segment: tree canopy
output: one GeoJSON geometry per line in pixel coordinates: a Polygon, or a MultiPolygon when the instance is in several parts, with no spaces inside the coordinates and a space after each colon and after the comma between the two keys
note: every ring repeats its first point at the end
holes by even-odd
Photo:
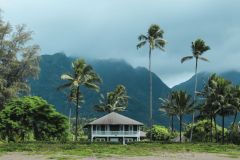
{"type": "Polygon", "coordinates": [[[0,16],[0,76],[0,110],[3,109],[3,106],[6,101],[14,97],[28,93],[31,90],[27,82],[28,79],[37,77],[39,70],[39,60],[38,56],[39,46],[34,44],[33,45],[30,43],[32,39],[32,32],[27,30],[25,25],[18,25],[14,27],[9,23],[3,21],[0,16]]]}
{"type": "Polygon", "coordinates": [[[39,97],[33,96],[35,97],[26,97],[13,99],[4,105],[4,109],[0,113],[0,133],[2,139],[6,139],[9,141],[21,141],[34,139],[35,140],[62,140],[66,138],[68,134],[68,123],[67,118],[56,111],[53,105],[47,103],[46,101],[39,97]]]}

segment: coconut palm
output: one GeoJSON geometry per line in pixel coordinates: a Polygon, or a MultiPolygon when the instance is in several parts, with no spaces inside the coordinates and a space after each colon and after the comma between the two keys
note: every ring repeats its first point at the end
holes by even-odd
{"type": "Polygon", "coordinates": [[[180,142],[182,142],[182,126],[183,116],[187,114],[189,114],[193,112],[193,103],[191,99],[191,96],[189,95],[184,91],[176,91],[178,92],[173,92],[172,95],[174,100],[175,106],[174,104],[175,113],[178,115],[179,119],[180,136],[180,142]]]}
{"type": "MultiPolygon", "coordinates": [[[[71,125],[72,109],[72,104],[75,104],[76,106],[76,100],[77,88],[75,87],[71,87],[73,88],[70,88],[69,94],[66,94],[67,99],[69,107],[69,131],[71,131],[71,125]]],[[[81,104],[85,102],[84,99],[84,97],[82,93],[80,93],[79,100],[79,104],[81,104]]]]}
{"type": "Polygon", "coordinates": [[[68,82],[60,86],[59,89],[72,88],[76,88],[76,111],[76,118],[75,137],[75,141],[77,141],[78,122],[78,118],[79,106],[81,92],[80,91],[80,86],[84,86],[84,87],[92,89],[96,91],[99,91],[99,85],[101,82],[101,81],[100,77],[96,74],[91,66],[85,63],[86,62],[82,59],[75,60],[72,64],[73,73],[71,74],[63,74],[61,75],[61,79],[64,80],[68,81],[68,82]]]}
{"type": "Polygon", "coordinates": [[[107,93],[106,98],[101,94],[101,99],[99,100],[99,104],[95,105],[95,110],[99,112],[105,112],[109,113],[114,112],[121,112],[125,110],[127,108],[128,104],[128,98],[126,88],[122,85],[118,85],[114,91],[110,92],[107,93]]]}
{"type": "MultiPolygon", "coordinates": [[[[183,63],[188,60],[190,60],[194,58],[195,60],[195,78],[194,95],[194,107],[196,103],[196,99],[197,83],[197,74],[198,64],[198,60],[208,61],[208,59],[202,56],[204,52],[208,51],[209,49],[210,51],[210,47],[206,45],[204,41],[201,39],[197,39],[196,41],[192,42],[191,49],[192,47],[192,54],[193,55],[184,57],[181,59],[181,63],[183,63]]],[[[190,142],[192,139],[193,126],[191,129],[190,142]]],[[[192,120],[192,125],[194,122],[194,113],[193,111],[192,120]]]]}
{"type": "MultiPolygon", "coordinates": [[[[137,49],[138,49],[146,45],[146,44],[149,45],[149,111],[150,111],[149,115],[149,119],[150,127],[152,127],[152,81],[151,64],[151,59],[152,51],[156,48],[161,50],[164,51],[164,47],[166,43],[166,42],[163,38],[164,31],[158,26],[159,25],[154,24],[149,27],[147,35],[141,34],[138,38],[139,42],[137,45],[137,49]]],[[[149,139],[152,139],[152,136],[150,136],[151,138],[149,139]]]]}
{"type": "MultiPolygon", "coordinates": [[[[217,132],[216,119],[217,114],[219,107],[214,104],[215,98],[215,89],[217,77],[216,74],[214,74],[210,76],[205,86],[203,91],[198,94],[203,97],[204,97],[204,101],[205,100],[203,105],[200,109],[200,114],[206,118],[209,118],[211,122],[211,133],[210,138],[211,136],[211,142],[213,142],[213,122],[214,120],[215,128],[215,132],[217,132]]],[[[217,138],[216,136],[216,140],[218,140],[218,136],[217,138]]],[[[217,134],[215,135],[217,136],[217,134]]]]}
{"type": "Polygon", "coordinates": [[[233,97],[232,101],[234,112],[234,117],[232,125],[232,129],[234,125],[235,125],[238,112],[240,112],[240,86],[235,86],[232,91],[233,97]]]}
{"type": "MultiPolygon", "coordinates": [[[[169,116],[171,120],[168,121],[171,121],[171,130],[173,133],[174,129],[174,120],[173,120],[176,115],[175,105],[173,99],[172,94],[171,94],[168,96],[169,97],[165,99],[159,98],[161,102],[162,100],[161,106],[159,110],[160,111],[165,113],[169,116]]],[[[170,127],[170,122],[169,124],[169,129],[170,127]]]]}

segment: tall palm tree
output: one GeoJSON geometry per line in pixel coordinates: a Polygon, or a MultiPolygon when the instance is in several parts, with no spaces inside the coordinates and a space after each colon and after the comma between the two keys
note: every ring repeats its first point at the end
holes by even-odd
{"type": "Polygon", "coordinates": [[[125,110],[127,108],[128,104],[128,98],[126,88],[122,85],[118,85],[114,91],[110,92],[107,93],[106,98],[101,94],[101,101],[100,99],[99,104],[95,105],[95,110],[99,112],[105,112],[109,113],[114,112],[121,112],[125,110]]]}
{"type": "MultiPolygon", "coordinates": [[[[141,48],[142,47],[146,44],[150,45],[149,46],[149,112],[150,110],[149,117],[149,122],[151,128],[152,126],[152,81],[151,64],[151,60],[152,50],[154,50],[156,48],[161,50],[164,51],[164,47],[166,43],[166,42],[163,38],[164,31],[158,26],[158,25],[154,24],[150,26],[146,35],[142,34],[138,37],[139,42],[137,45],[137,49],[141,48]]],[[[152,136],[150,136],[151,138],[149,139],[152,139],[152,136]]]]}
{"type": "Polygon", "coordinates": [[[180,135],[180,142],[182,142],[182,126],[183,116],[187,114],[189,114],[193,112],[193,103],[191,99],[191,96],[189,95],[184,91],[176,91],[178,92],[173,92],[172,95],[174,100],[175,106],[174,104],[175,108],[175,111],[179,117],[179,121],[180,135]]]}
{"type": "MultiPolygon", "coordinates": [[[[194,95],[194,107],[196,104],[196,99],[197,83],[197,74],[198,64],[198,60],[208,61],[208,59],[203,57],[202,58],[203,53],[211,49],[210,48],[210,47],[206,45],[204,41],[201,39],[197,39],[196,41],[192,42],[191,49],[192,47],[192,56],[188,56],[184,57],[181,59],[181,63],[183,63],[188,60],[190,60],[194,58],[195,58],[195,78],[194,95]]],[[[190,141],[192,140],[193,128],[192,126],[191,130],[190,141]]],[[[193,111],[192,120],[192,125],[194,122],[194,113],[193,111]]]]}
{"type": "Polygon", "coordinates": [[[101,78],[96,74],[91,66],[87,64],[86,63],[83,59],[79,59],[75,61],[72,64],[73,73],[71,74],[62,74],[61,77],[62,80],[67,80],[68,82],[60,86],[59,89],[70,88],[76,88],[76,118],[75,137],[75,141],[77,141],[78,122],[78,117],[80,97],[81,93],[80,90],[80,86],[84,86],[84,87],[92,89],[96,91],[99,91],[99,85],[101,82],[101,78]]]}

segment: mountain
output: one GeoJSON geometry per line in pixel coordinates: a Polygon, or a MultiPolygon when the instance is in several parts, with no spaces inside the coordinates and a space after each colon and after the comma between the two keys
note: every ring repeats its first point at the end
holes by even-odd
{"type": "MultiPolygon", "coordinates": [[[[173,87],[172,90],[176,90],[175,91],[179,90],[183,90],[187,92],[189,94],[193,95],[195,82],[195,75],[188,80],[180,84],[173,87]]],[[[229,71],[221,73],[216,73],[220,76],[221,76],[230,81],[235,85],[240,85],[240,72],[236,71],[229,71]]],[[[209,77],[212,73],[205,72],[197,73],[198,81],[197,91],[201,91],[206,83],[209,77]]],[[[233,121],[233,117],[231,116],[229,117],[227,117],[225,121],[225,125],[228,126],[233,121]]],[[[219,117],[217,120],[219,124],[221,124],[221,120],[219,117]]],[[[240,120],[240,114],[237,119],[239,122],[240,120]]],[[[187,119],[188,122],[191,119],[187,119]]]]}
{"type": "MultiPolygon", "coordinates": [[[[122,84],[126,87],[128,94],[130,97],[129,101],[129,105],[126,112],[121,113],[130,117],[147,124],[149,112],[148,105],[148,70],[142,67],[134,68],[123,60],[115,60],[87,60],[87,64],[88,62],[100,76],[102,78],[103,82],[100,87],[100,93],[95,92],[85,88],[81,88],[81,90],[84,95],[85,99],[85,103],[81,106],[80,111],[80,116],[89,117],[97,117],[102,113],[95,112],[93,106],[97,104],[101,93],[106,94],[106,92],[113,90],[118,84],[122,84]]],[[[37,80],[30,80],[31,90],[31,94],[43,97],[45,99],[50,103],[55,105],[57,110],[62,113],[67,115],[69,111],[68,104],[64,93],[57,90],[58,86],[64,83],[60,78],[61,74],[66,73],[71,73],[71,64],[74,59],[67,56],[61,53],[59,53],[52,55],[42,55],[40,61],[40,65],[41,71],[37,80]]],[[[167,124],[167,118],[160,118],[160,114],[159,110],[160,102],[158,99],[160,97],[165,97],[170,92],[170,88],[168,88],[153,72],[153,118],[156,123],[160,123],[167,124]]]]}
{"type": "MultiPolygon", "coordinates": [[[[193,94],[194,90],[195,80],[195,75],[188,80],[173,87],[172,86],[172,90],[183,90],[190,94],[193,94]]],[[[220,76],[221,76],[226,79],[230,81],[235,85],[239,85],[240,83],[240,72],[236,71],[229,71],[221,73],[216,73],[220,76]]],[[[209,76],[214,73],[205,72],[201,72],[197,74],[198,82],[197,91],[201,91],[206,83],[207,83],[209,76]]]]}

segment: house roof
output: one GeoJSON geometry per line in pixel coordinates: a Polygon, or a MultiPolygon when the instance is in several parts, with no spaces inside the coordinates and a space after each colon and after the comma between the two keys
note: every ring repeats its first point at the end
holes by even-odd
{"type": "Polygon", "coordinates": [[[128,125],[143,125],[143,123],[137,121],[122,115],[115,112],[112,112],[100,118],[95,120],[88,124],[89,125],[102,125],[100,124],[106,125],[104,124],[117,125],[121,124],[128,125]]]}

